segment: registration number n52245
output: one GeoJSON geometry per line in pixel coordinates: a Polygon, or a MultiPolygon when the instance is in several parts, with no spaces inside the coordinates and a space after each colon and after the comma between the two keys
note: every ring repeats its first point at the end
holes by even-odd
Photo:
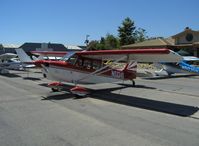
{"type": "Polygon", "coordinates": [[[120,71],[114,70],[112,70],[112,77],[120,79],[124,79],[124,73],[120,71]]]}

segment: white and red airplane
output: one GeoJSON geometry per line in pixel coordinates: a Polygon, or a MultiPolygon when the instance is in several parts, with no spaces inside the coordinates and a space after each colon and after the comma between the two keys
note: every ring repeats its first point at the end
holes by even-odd
{"type": "MultiPolygon", "coordinates": [[[[136,49],[134,50],[111,50],[89,51],[85,51],[77,52],[73,54],[68,54],[71,56],[66,56],[67,60],[64,59],[59,61],[42,60],[38,60],[34,61],[34,64],[43,66],[43,70],[47,77],[47,78],[56,82],[49,83],[48,86],[51,87],[52,91],[58,91],[64,87],[65,83],[69,82],[74,84],[74,87],[70,89],[72,93],[79,96],[83,96],[89,93],[89,90],[83,87],[78,86],[78,84],[85,84],[108,83],[115,82],[123,80],[131,80],[134,86],[135,82],[134,80],[136,77],[137,62],[180,62],[183,58],[171,50],[165,49],[136,49]]],[[[20,57],[20,54],[17,55],[20,57]]]]}

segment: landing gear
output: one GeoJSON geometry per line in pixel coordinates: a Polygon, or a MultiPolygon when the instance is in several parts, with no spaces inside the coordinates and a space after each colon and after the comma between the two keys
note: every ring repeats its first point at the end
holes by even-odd
{"type": "Polygon", "coordinates": [[[44,72],[43,77],[46,78],[47,78],[47,76],[44,72]]]}
{"type": "Polygon", "coordinates": [[[52,88],[50,89],[54,92],[58,92],[60,90],[57,88],[52,88]]]}
{"type": "Polygon", "coordinates": [[[134,80],[130,80],[132,81],[132,87],[135,87],[135,81],[134,80]]]}

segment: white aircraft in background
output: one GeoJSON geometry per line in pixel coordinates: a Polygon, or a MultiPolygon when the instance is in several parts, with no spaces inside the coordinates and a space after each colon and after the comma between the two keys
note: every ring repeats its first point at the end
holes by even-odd
{"type": "Polygon", "coordinates": [[[199,76],[199,67],[192,65],[192,62],[199,62],[199,58],[192,56],[184,56],[182,61],[178,63],[165,63],[167,62],[161,63],[156,63],[155,66],[160,69],[159,71],[155,71],[155,75],[160,76],[171,76],[173,74],[179,73],[198,74],[199,76]]]}
{"type": "Polygon", "coordinates": [[[0,57],[0,73],[3,74],[9,73],[8,69],[9,70],[23,70],[23,67],[20,61],[16,58],[17,56],[16,54],[10,53],[4,53],[6,54],[1,54],[0,57]]]}
{"type": "Polygon", "coordinates": [[[18,48],[20,49],[15,49],[16,52],[20,60],[21,61],[24,68],[33,68],[36,66],[34,64],[30,64],[31,61],[32,63],[32,58],[31,60],[30,56],[29,56],[25,53],[26,52],[22,50],[24,49],[18,48]],[[24,57],[21,57],[22,56],[24,57]]]}
{"type": "MultiPolygon", "coordinates": [[[[135,83],[134,79],[136,78],[137,62],[180,62],[183,58],[171,50],[165,49],[136,49],[134,50],[108,50],[90,51],[86,51],[76,52],[70,56],[66,56],[67,60],[52,61],[50,60],[38,60],[34,61],[34,64],[42,66],[47,78],[56,82],[49,83],[48,86],[51,87],[52,91],[58,91],[65,88],[63,87],[68,83],[73,83],[74,87],[70,89],[72,93],[79,96],[83,96],[89,93],[88,89],[78,86],[78,84],[85,84],[108,83],[115,82],[123,80],[131,80],[134,87],[135,83]]],[[[23,57],[26,58],[22,54],[18,54],[19,58],[23,57]]]]}
{"type": "Polygon", "coordinates": [[[31,57],[27,55],[23,49],[19,48],[20,49],[15,49],[21,61],[21,62],[29,64],[32,62],[32,63],[37,60],[59,60],[64,56],[68,53],[67,52],[57,51],[31,51],[31,55],[32,54],[37,56],[32,56],[33,59],[31,59],[31,57]]]}
{"type": "MultiPolygon", "coordinates": [[[[21,62],[27,66],[29,66],[29,68],[40,67],[42,66],[37,65],[39,66],[37,66],[35,65],[35,61],[42,60],[48,60],[52,61],[59,60],[64,56],[68,53],[67,52],[57,51],[31,51],[31,54],[33,54],[32,58],[26,54],[26,52],[21,48],[17,48],[19,49],[15,49],[19,58],[21,62]],[[35,55],[37,56],[34,56],[35,55]]],[[[42,71],[44,77],[46,78],[46,76],[45,72],[42,67],[42,71]]]]}

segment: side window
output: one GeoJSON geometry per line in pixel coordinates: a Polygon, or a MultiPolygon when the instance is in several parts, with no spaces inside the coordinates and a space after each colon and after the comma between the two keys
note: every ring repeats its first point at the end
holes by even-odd
{"type": "MultiPolygon", "coordinates": [[[[82,69],[82,67],[86,69],[92,69],[96,70],[100,68],[101,68],[102,64],[102,62],[98,60],[93,60],[85,58],[80,58],[76,59],[75,63],[74,63],[76,67],[81,67],[82,69]]],[[[71,63],[72,61],[71,57],[69,62],[71,63]]]]}
{"type": "Polygon", "coordinates": [[[91,61],[89,60],[84,60],[84,62],[83,67],[87,69],[91,69],[91,61]]]}
{"type": "Polygon", "coordinates": [[[76,63],[76,66],[82,67],[83,63],[83,60],[82,59],[78,59],[76,63]]]}
{"type": "Polygon", "coordinates": [[[92,65],[93,69],[97,70],[97,69],[101,68],[101,62],[99,61],[93,61],[93,65],[92,63],[93,67],[92,65]]]}
{"type": "Polygon", "coordinates": [[[67,63],[68,61],[69,63],[74,65],[75,64],[77,60],[77,56],[72,56],[68,59],[67,63]]]}

